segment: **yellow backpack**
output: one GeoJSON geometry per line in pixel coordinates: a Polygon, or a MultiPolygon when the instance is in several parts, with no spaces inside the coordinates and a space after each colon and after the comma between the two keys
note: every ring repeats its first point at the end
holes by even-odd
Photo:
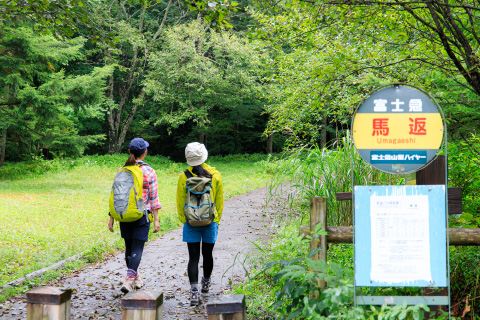
{"type": "Polygon", "coordinates": [[[131,222],[140,219],[145,213],[143,197],[143,175],[142,171],[138,165],[132,166],[123,166],[117,173],[114,180],[109,201],[110,215],[116,220],[122,222],[131,222]]]}

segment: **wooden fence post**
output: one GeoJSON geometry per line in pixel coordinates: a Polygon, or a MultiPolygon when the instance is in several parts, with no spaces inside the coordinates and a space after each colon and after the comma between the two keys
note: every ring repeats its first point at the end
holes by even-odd
{"type": "Polygon", "coordinates": [[[69,289],[63,290],[56,287],[38,287],[26,293],[27,303],[27,320],[70,320],[71,316],[71,295],[72,291],[69,289]]]}
{"type": "Polygon", "coordinates": [[[123,309],[123,313],[122,320],[163,320],[163,292],[156,292],[152,293],[148,291],[131,291],[121,299],[121,306],[123,309]]]}
{"type": "MultiPolygon", "coordinates": [[[[416,172],[416,185],[445,185],[445,189],[449,187],[446,184],[446,175],[445,162],[446,160],[444,155],[439,155],[435,160],[431,162],[428,166],[421,170],[416,172]]],[[[425,287],[423,290],[423,296],[434,296],[432,295],[442,296],[440,295],[448,296],[448,288],[444,288],[437,292],[431,288],[425,287]]],[[[442,306],[430,306],[430,314],[426,313],[425,319],[431,319],[436,317],[431,313],[436,314],[440,310],[442,310],[442,306]]],[[[447,215],[449,210],[450,205],[447,208],[447,215]]],[[[461,206],[461,196],[460,198],[460,208],[461,206]]],[[[450,202],[449,198],[447,202],[450,202]]]]}
{"type": "Polygon", "coordinates": [[[240,294],[238,295],[229,295],[216,298],[208,302],[206,307],[209,320],[246,320],[245,294],[240,294]]]}
{"type": "MultiPolygon", "coordinates": [[[[320,223],[322,230],[326,231],[327,225],[327,197],[310,197],[310,232],[313,234],[318,223],[320,223]]],[[[312,250],[318,248],[322,249],[319,253],[315,255],[315,259],[320,259],[327,262],[327,235],[322,235],[318,237],[316,235],[310,243],[310,249],[312,250]]],[[[325,281],[321,280],[319,284],[320,288],[325,288],[325,281]]]]}

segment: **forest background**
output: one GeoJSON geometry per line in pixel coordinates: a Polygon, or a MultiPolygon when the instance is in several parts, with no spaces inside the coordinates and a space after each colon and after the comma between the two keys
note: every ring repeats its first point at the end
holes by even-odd
{"type": "MultiPolygon", "coordinates": [[[[150,142],[152,154],[165,156],[182,162],[185,143],[195,140],[204,142],[212,155],[293,151],[297,161],[285,162],[308,173],[305,155],[294,151],[309,150],[314,155],[325,147],[333,150],[342,143],[329,143],[347,135],[352,114],[360,102],[379,86],[390,83],[408,83],[422,88],[430,93],[443,109],[448,128],[450,185],[462,187],[464,214],[452,218],[453,226],[476,227],[480,226],[479,191],[478,107],[480,91],[480,5],[474,1],[373,1],[323,0],[243,1],[166,0],[158,2],[132,0],[126,1],[49,0],[19,2],[0,0],[0,176],[2,180],[15,179],[26,170],[36,171],[45,160],[122,153],[131,138],[141,136],[150,142]]],[[[478,265],[476,270],[465,271],[463,279],[478,278],[479,255],[466,250],[464,257],[477,257],[468,266],[478,265]]],[[[315,195],[319,172],[315,172],[310,181],[303,181],[307,191],[304,196],[315,195]]],[[[464,308],[471,292],[464,289],[457,300],[464,308]]]]}
{"type": "Polygon", "coordinates": [[[411,83],[428,91],[438,100],[445,113],[451,138],[468,140],[475,132],[478,116],[476,110],[480,89],[478,53],[478,7],[465,1],[422,3],[406,1],[397,3],[333,1],[304,1],[292,0],[277,2],[245,0],[241,2],[167,1],[160,2],[112,1],[17,2],[2,0],[0,4],[1,27],[0,52],[0,167],[6,161],[23,161],[37,158],[76,157],[86,154],[112,154],[124,151],[126,143],[133,137],[141,136],[150,141],[152,153],[181,159],[183,146],[189,141],[196,140],[206,143],[213,155],[281,151],[283,146],[320,145],[345,134],[355,108],[375,87],[392,82],[411,83]]]}

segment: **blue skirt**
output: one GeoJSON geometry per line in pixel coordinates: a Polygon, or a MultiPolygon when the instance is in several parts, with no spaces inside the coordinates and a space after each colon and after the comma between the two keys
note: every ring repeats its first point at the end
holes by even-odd
{"type": "Polygon", "coordinates": [[[218,225],[216,222],[212,222],[210,225],[201,227],[192,227],[186,222],[183,227],[183,242],[191,243],[200,242],[202,241],[206,243],[216,243],[218,232],[218,225]]]}

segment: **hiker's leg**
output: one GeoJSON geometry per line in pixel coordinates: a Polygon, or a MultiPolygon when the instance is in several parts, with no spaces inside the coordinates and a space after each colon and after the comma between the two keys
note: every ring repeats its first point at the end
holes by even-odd
{"type": "Polygon", "coordinates": [[[137,276],[137,272],[141,259],[143,252],[145,241],[141,240],[134,239],[130,239],[130,253],[127,259],[128,264],[127,265],[128,270],[127,271],[127,278],[134,278],[137,276]]]}
{"type": "Polygon", "coordinates": [[[188,275],[190,283],[193,290],[193,286],[198,288],[198,267],[200,256],[200,242],[195,242],[193,243],[187,243],[189,255],[188,269],[188,275]]]}
{"type": "Polygon", "coordinates": [[[214,246],[217,240],[218,230],[218,224],[214,222],[206,227],[202,235],[202,250],[203,262],[204,276],[203,278],[204,282],[209,282],[210,278],[213,268],[213,258],[212,254],[214,246]]]}
{"type": "Polygon", "coordinates": [[[202,242],[202,252],[203,260],[204,280],[208,282],[212,273],[214,263],[213,258],[213,250],[215,243],[210,243],[202,242]]]}
{"type": "Polygon", "coordinates": [[[132,250],[132,239],[124,239],[125,245],[125,260],[127,268],[128,268],[131,254],[132,250]]]}
{"type": "Polygon", "coordinates": [[[145,243],[146,242],[142,240],[132,239],[131,252],[130,259],[128,267],[130,269],[137,271],[142,257],[145,243]]]}

